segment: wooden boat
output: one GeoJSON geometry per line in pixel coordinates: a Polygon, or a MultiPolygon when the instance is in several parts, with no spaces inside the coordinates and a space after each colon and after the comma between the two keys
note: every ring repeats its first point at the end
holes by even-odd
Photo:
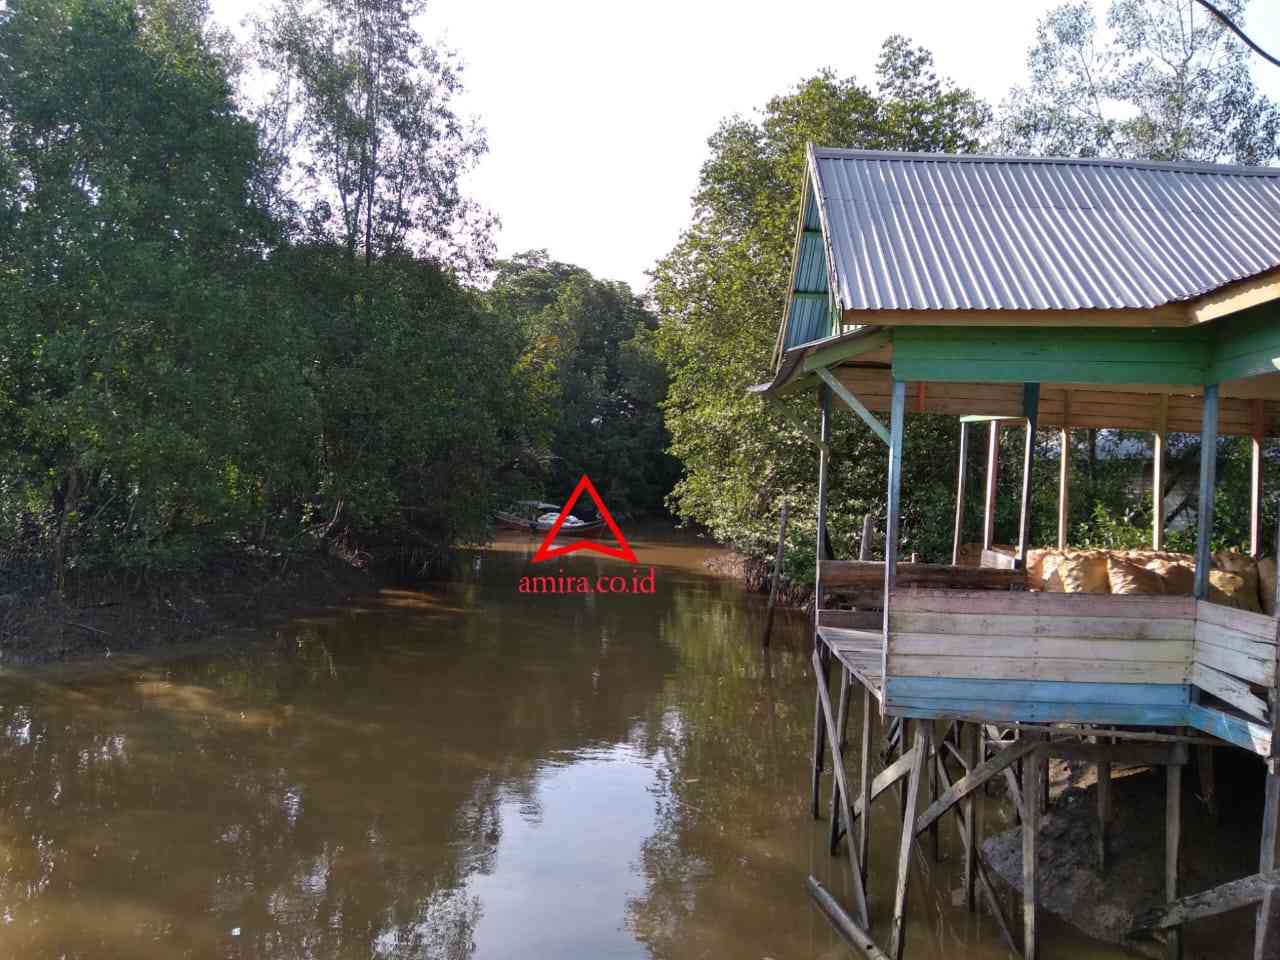
{"type": "MultiPolygon", "coordinates": [[[[552,529],[559,518],[560,506],[536,501],[519,501],[506,510],[495,513],[495,523],[502,528],[544,534],[552,529]]],[[[556,536],[574,537],[589,536],[606,528],[603,520],[585,521],[571,514],[567,516],[556,536]]]]}

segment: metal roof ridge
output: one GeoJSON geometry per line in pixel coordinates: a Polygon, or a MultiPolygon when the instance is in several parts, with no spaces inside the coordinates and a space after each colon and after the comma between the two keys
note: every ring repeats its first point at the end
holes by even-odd
{"type": "Polygon", "coordinates": [[[1112,167],[1172,172],[1242,176],[1280,177],[1280,167],[1248,166],[1186,161],[1162,161],[1139,159],[1105,158],[1042,157],[1007,155],[935,153],[827,147],[809,144],[815,159],[898,160],[917,162],[943,162],[1112,167]]]}

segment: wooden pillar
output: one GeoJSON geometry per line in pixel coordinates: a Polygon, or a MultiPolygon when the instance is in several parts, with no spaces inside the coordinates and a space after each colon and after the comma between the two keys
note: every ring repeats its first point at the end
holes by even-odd
{"type": "MultiPolygon", "coordinates": [[[[976,843],[977,839],[975,798],[971,793],[963,802],[962,811],[964,847],[963,882],[963,894],[967,910],[974,913],[976,907],[975,878],[977,859],[976,843]]],[[[965,774],[972,773],[984,759],[980,754],[980,742],[983,727],[979,723],[968,724],[957,722],[957,735],[966,759],[967,767],[965,774]]]]}
{"type": "Polygon", "coordinates": [[[1060,433],[1060,455],[1058,513],[1058,531],[1057,544],[1059,551],[1067,548],[1069,517],[1069,485],[1071,452],[1070,437],[1071,391],[1067,389],[1064,393],[1064,412],[1063,423],[1060,433]]]}
{"type": "Polygon", "coordinates": [[[995,505],[997,488],[999,457],[999,439],[1000,421],[992,419],[989,425],[989,438],[987,462],[986,491],[982,545],[984,549],[991,549],[994,539],[995,505]]]}
{"type": "MultiPolygon", "coordinates": [[[[885,547],[885,591],[883,601],[884,618],[883,623],[884,637],[888,636],[890,617],[890,595],[896,583],[896,571],[901,503],[901,478],[905,420],[905,382],[895,379],[892,383],[889,458],[886,502],[887,508],[885,547]]],[[[882,645],[882,677],[887,675],[887,642],[882,645]]]]}
{"type": "Polygon", "coordinates": [[[1211,558],[1211,542],[1213,531],[1214,495],[1216,484],[1216,445],[1218,428],[1219,394],[1219,384],[1208,384],[1204,389],[1198,517],[1198,532],[1195,559],[1194,593],[1197,599],[1205,599],[1208,595],[1211,558]]]}
{"type": "Polygon", "coordinates": [[[860,867],[864,884],[867,878],[868,862],[868,849],[872,778],[871,765],[871,729],[872,695],[869,687],[863,685],[862,739],[860,744],[861,774],[859,788],[862,801],[862,815],[858,820],[858,834],[857,841],[860,867]]]}
{"type": "Polygon", "coordinates": [[[1040,383],[1025,383],[1024,388],[1024,412],[1026,420],[1026,434],[1024,451],[1023,472],[1019,532],[1018,559],[1018,569],[1025,569],[1030,536],[1031,491],[1032,487],[1032,472],[1036,439],[1040,387],[1040,383]]]}
{"type": "Polygon", "coordinates": [[[1262,514],[1263,470],[1262,447],[1265,436],[1265,423],[1264,400],[1256,399],[1251,402],[1252,425],[1251,430],[1251,478],[1250,555],[1257,560],[1262,554],[1262,514]]]}
{"type": "Polygon", "coordinates": [[[911,864],[910,855],[914,839],[914,828],[921,776],[929,754],[929,727],[925,724],[918,724],[915,741],[912,749],[914,756],[904,796],[905,800],[898,856],[898,868],[889,954],[892,960],[901,960],[905,943],[905,916],[911,864]]]}
{"type": "MultiPolygon", "coordinates": [[[[821,579],[826,521],[831,411],[831,390],[824,384],[819,390],[820,423],[818,473],[818,489],[814,603],[814,644],[820,655],[823,668],[815,677],[815,682],[823,685],[827,684],[826,668],[828,656],[825,647],[818,638],[817,629],[820,624],[820,612],[823,605],[823,592],[821,579]]],[[[825,726],[821,713],[821,691],[815,695],[812,768],[811,811],[814,820],[819,817],[819,797],[825,750],[825,726]]]]}
{"type": "MultiPolygon", "coordinates": [[[[1165,886],[1166,902],[1171,903],[1178,899],[1178,883],[1181,835],[1181,786],[1182,764],[1172,763],[1167,766],[1166,811],[1166,825],[1165,886]]],[[[1167,960],[1181,960],[1182,952],[1181,929],[1178,925],[1168,928],[1166,950],[1167,960]]]]}
{"type": "Polygon", "coordinates": [[[968,446],[970,423],[962,421],[960,425],[958,478],[957,483],[956,506],[954,526],[952,565],[958,565],[963,538],[963,528],[966,487],[966,468],[968,453],[968,446]]]}
{"type": "Polygon", "coordinates": [[[872,543],[874,532],[874,523],[872,514],[869,512],[864,515],[861,534],[861,538],[859,546],[859,560],[868,561],[872,559],[872,543]]]}
{"type": "Polygon", "coordinates": [[[1026,756],[1023,762],[1023,834],[1022,841],[1024,946],[1023,951],[1023,960],[1038,960],[1037,898],[1038,894],[1038,834],[1040,819],[1040,779],[1043,774],[1044,755],[1037,749],[1026,756]]]}
{"type": "Polygon", "coordinates": [[[1096,774],[1097,778],[1098,823],[1099,830],[1098,843],[1099,874],[1105,874],[1108,868],[1109,852],[1110,827],[1112,816],[1112,802],[1111,798],[1112,780],[1111,761],[1102,761],[1097,764],[1096,774]]]}
{"type": "Polygon", "coordinates": [[[1168,403],[1168,395],[1160,394],[1156,399],[1155,424],[1156,429],[1153,438],[1153,484],[1152,488],[1153,506],[1152,535],[1152,549],[1158,551],[1164,550],[1165,528],[1164,497],[1168,403]]]}

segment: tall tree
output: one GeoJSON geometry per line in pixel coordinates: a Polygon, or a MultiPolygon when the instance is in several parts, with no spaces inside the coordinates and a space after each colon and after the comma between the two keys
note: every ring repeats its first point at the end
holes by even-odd
{"type": "MultiPolygon", "coordinates": [[[[1053,9],[1039,22],[1035,42],[1028,55],[1029,83],[1014,89],[1000,111],[995,148],[1005,152],[1035,155],[1088,156],[1265,164],[1275,160],[1280,132],[1280,107],[1257,90],[1249,71],[1250,55],[1246,47],[1216,18],[1193,0],[1112,0],[1102,30],[1090,2],[1068,3],[1053,9]]],[[[1225,0],[1219,5],[1235,20],[1241,21],[1246,0],[1225,0]]]]}
{"type": "MultiPolygon", "coordinates": [[[[873,87],[824,71],[770,101],[757,118],[731,117],[709,138],[710,155],[702,168],[692,221],[673,250],[656,266],[654,291],[659,313],[658,348],[672,375],[665,411],[674,454],[683,462],[684,474],[671,499],[679,515],[709,527],[716,535],[744,546],[763,547],[773,535],[777,498],[789,498],[795,516],[810,515],[815,493],[814,446],[815,417],[812,394],[768,405],[747,394],[748,385],[767,379],[781,311],[788,295],[790,261],[808,142],[831,146],[959,152],[975,150],[989,110],[973,94],[937,77],[931,54],[896,35],[884,43],[873,87]]],[[[832,519],[836,537],[853,536],[863,511],[876,508],[882,496],[884,455],[877,440],[861,423],[838,417],[836,464],[842,472],[840,499],[832,519]]],[[[929,497],[932,481],[922,476],[904,487],[929,497]]],[[[916,465],[937,464],[939,457],[913,458],[916,465]]],[[[910,511],[905,529],[912,532],[910,511]]]]}
{"type": "Polygon", "coordinates": [[[465,269],[482,265],[490,254],[489,231],[493,220],[462,194],[458,179],[487,149],[482,131],[464,123],[453,110],[453,99],[461,87],[459,68],[451,57],[424,41],[414,21],[424,13],[425,0],[279,0],[269,15],[256,23],[258,66],[275,80],[271,91],[258,112],[273,156],[280,207],[297,211],[308,233],[337,238],[351,254],[369,260],[380,254],[408,247],[465,269]]]}

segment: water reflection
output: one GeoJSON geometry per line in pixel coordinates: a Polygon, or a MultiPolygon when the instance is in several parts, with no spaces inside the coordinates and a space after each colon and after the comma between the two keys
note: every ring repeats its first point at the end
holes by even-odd
{"type": "MultiPolygon", "coordinates": [[[[759,653],[760,604],[698,571],[699,543],[638,540],[640,558],[659,567],[655,596],[522,596],[514,589],[535,544],[513,540],[460,565],[459,580],[435,592],[390,591],[342,610],[299,619],[269,638],[237,650],[99,675],[6,675],[0,686],[0,957],[308,957],[834,957],[847,955],[803,894],[803,877],[813,868],[839,889],[822,830],[805,818],[803,795],[812,703],[802,626],[783,626],[768,660],[759,653]]],[[[949,907],[955,856],[916,885],[912,953],[918,956],[1004,957],[988,924],[949,907]]],[[[614,562],[579,553],[562,561],[571,572],[596,575],[614,562]]],[[[874,820],[873,855],[888,861],[894,824],[874,820]]],[[[1064,936],[1064,956],[1086,955],[1064,936]]]]}

